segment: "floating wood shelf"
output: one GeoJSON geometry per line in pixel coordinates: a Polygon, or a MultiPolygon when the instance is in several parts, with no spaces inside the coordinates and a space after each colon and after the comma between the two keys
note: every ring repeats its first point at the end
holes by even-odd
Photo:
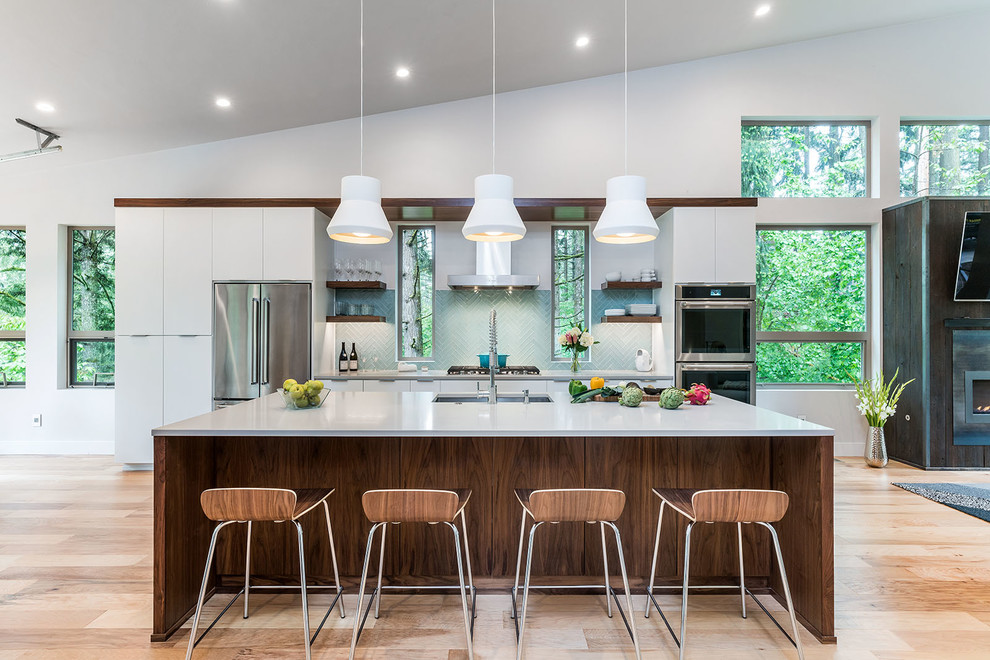
{"type": "Polygon", "coordinates": [[[386,289],[386,283],[381,281],[327,281],[326,284],[327,288],[334,289],[375,289],[382,290],[386,289]]]}
{"type": "Polygon", "coordinates": [[[385,322],[386,318],[383,316],[348,315],[347,315],[342,316],[327,316],[326,319],[328,323],[335,323],[348,322],[352,323],[363,322],[385,322]]]}
{"type": "Polygon", "coordinates": [[[626,315],[624,316],[605,316],[601,317],[601,323],[662,323],[662,317],[658,316],[638,316],[626,315]]]}
{"type": "Polygon", "coordinates": [[[662,289],[662,282],[628,282],[618,281],[616,282],[606,282],[602,283],[601,288],[603,290],[620,289],[633,290],[662,289]]]}

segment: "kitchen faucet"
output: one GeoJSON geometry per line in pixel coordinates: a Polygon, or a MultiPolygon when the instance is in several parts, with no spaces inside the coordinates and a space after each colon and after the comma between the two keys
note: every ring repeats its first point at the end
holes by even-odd
{"type": "Polygon", "coordinates": [[[496,310],[493,308],[490,313],[490,338],[489,371],[490,378],[489,387],[489,403],[494,406],[497,402],[496,372],[498,365],[497,342],[497,333],[496,310]]]}

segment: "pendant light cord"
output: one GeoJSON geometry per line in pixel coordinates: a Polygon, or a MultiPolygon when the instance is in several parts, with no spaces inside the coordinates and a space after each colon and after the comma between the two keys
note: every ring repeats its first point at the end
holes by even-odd
{"type": "Polygon", "coordinates": [[[364,143],[364,0],[360,0],[360,37],[359,41],[360,53],[360,114],[359,127],[360,171],[360,175],[363,176],[364,151],[363,147],[364,143]]]}
{"type": "Polygon", "coordinates": [[[628,175],[628,0],[624,0],[624,174],[628,175]]]}
{"type": "Polygon", "coordinates": [[[492,173],[496,174],[496,157],[495,153],[496,133],[496,35],[496,5],[495,0],[492,0],[492,173]]]}

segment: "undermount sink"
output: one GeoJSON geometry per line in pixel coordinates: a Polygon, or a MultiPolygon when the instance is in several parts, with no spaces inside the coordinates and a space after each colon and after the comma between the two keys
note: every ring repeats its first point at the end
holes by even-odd
{"type": "MultiPolygon", "coordinates": [[[[481,395],[454,393],[440,393],[434,397],[433,402],[438,403],[488,403],[489,399],[487,394],[481,395]]],[[[515,393],[511,394],[498,394],[496,403],[525,403],[525,396],[521,393],[515,393]]],[[[528,400],[531,403],[552,403],[553,399],[547,394],[538,393],[529,395],[528,400]]]]}

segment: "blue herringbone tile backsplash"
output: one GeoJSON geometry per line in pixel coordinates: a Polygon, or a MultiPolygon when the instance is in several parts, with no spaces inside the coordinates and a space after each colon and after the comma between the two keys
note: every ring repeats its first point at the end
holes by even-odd
{"type": "MultiPolygon", "coordinates": [[[[551,314],[551,299],[549,290],[515,291],[458,291],[438,290],[435,295],[434,324],[434,360],[431,368],[444,369],[452,365],[477,365],[477,354],[488,352],[488,323],[490,309],[497,309],[499,352],[509,354],[509,364],[536,366],[542,370],[569,370],[569,361],[552,361],[551,314]]],[[[598,322],[605,309],[636,302],[652,302],[650,291],[631,291],[625,292],[591,291],[591,332],[601,343],[590,350],[584,368],[606,370],[633,369],[636,348],[651,348],[652,326],[648,324],[602,324],[598,322]]],[[[386,323],[337,324],[337,342],[346,341],[349,349],[352,342],[357,345],[362,370],[387,370],[396,368],[396,328],[395,291],[352,291],[338,290],[337,303],[365,303],[374,306],[374,314],[386,317],[386,323]]]]}

